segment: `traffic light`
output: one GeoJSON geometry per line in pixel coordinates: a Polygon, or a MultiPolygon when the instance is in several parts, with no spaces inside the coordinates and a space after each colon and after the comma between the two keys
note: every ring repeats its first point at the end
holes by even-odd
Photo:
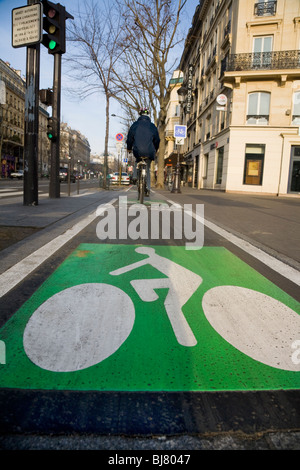
{"type": "Polygon", "coordinates": [[[42,44],[48,48],[48,54],[56,54],[58,53],[63,54],[66,52],[65,27],[65,20],[69,17],[66,12],[65,7],[59,4],[56,4],[47,0],[42,0],[44,16],[43,21],[43,28],[47,34],[43,34],[42,44]]]}
{"type": "Polygon", "coordinates": [[[43,89],[39,91],[39,93],[40,101],[47,106],[53,106],[53,91],[48,88],[49,89],[43,89]]]}
{"type": "Polygon", "coordinates": [[[48,118],[47,129],[47,135],[50,141],[54,142],[54,140],[55,142],[57,137],[56,128],[56,124],[55,119],[54,119],[51,117],[48,118]]]}

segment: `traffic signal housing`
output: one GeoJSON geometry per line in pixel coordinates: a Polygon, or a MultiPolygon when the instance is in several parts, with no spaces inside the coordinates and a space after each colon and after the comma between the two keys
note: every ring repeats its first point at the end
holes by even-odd
{"type": "Polygon", "coordinates": [[[66,12],[65,7],[47,0],[42,0],[44,16],[43,21],[43,30],[47,32],[43,36],[42,44],[48,48],[48,54],[64,54],[66,51],[66,34],[65,36],[66,25],[65,23],[67,18],[73,18],[70,14],[66,12]]]}
{"type": "Polygon", "coordinates": [[[57,138],[56,126],[56,122],[54,118],[50,117],[48,118],[47,127],[47,137],[48,137],[50,141],[55,142],[57,138]]]}

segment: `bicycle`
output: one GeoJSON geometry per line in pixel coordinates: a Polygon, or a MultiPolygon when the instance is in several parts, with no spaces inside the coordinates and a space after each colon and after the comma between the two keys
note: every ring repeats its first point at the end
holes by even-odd
{"type": "Polygon", "coordinates": [[[145,195],[149,192],[149,190],[146,183],[147,181],[147,165],[146,163],[147,157],[141,157],[141,161],[137,164],[137,167],[139,171],[138,178],[138,198],[140,203],[143,204],[145,195]]]}

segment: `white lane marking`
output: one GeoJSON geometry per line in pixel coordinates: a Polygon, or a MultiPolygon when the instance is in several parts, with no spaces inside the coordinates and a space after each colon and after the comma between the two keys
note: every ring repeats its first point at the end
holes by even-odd
{"type": "Polygon", "coordinates": [[[25,328],[23,340],[24,348],[27,355],[32,362],[41,368],[55,372],[69,372],[81,370],[99,363],[117,351],[131,333],[135,318],[135,311],[133,303],[129,296],[120,289],[109,284],[89,283],[71,287],[54,295],[44,302],[31,316],[25,328]]]}
{"type": "MultiPolygon", "coordinates": [[[[41,265],[45,261],[79,233],[87,226],[96,219],[100,214],[106,210],[106,204],[102,204],[94,211],[86,217],[69,229],[63,234],[57,237],[16,264],[0,275],[0,298],[9,292],[13,288],[18,285],[21,281],[41,265]]],[[[107,204],[114,204],[118,199],[113,199],[107,204]]]]}
{"type": "MultiPolygon", "coordinates": [[[[208,221],[204,218],[204,222],[205,226],[229,241],[261,262],[269,267],[273,270],[291,281],[297,285],[300,285],[300,272],[294,268],[289,266],[283,262],[277,259],[258,248],[246,241],[219,227],[215,224],[208,221]]],[[[203,220],[199,218],[196,214],[192,214],[194,218],[203,223],[203,220]]],[[[172,200],[168,201],[175,204],[172,200]]]]}
{"type": "Polygon", "coordinates": [[[279,301],[264,294],[253,290],[235,286],[220,286],[211,289],[205,293],[202,302],[204,314],[212,326],[223,338],[240,351],[257,361],[275,368],[291,371],[300,371],[300,363],[293,360],[293,345],[300,337],[300,315],[279,301]]]}

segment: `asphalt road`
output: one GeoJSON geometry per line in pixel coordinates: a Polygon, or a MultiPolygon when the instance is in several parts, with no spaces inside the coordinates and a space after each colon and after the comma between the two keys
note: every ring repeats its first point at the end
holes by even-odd
{"type": "MultiPolygon", "coordinates": [[[[4,449],[72,449],[135,450],[152,449],[164,451],[174,450],[227,449],[300,449],[299,431],[299,389],[274,390],[270,387],[263,390],[204,390],[193,391],[135,390],[67,390],[30,389],[14,387],[0,389],[1,410],[0,447],[4,449]]],[[[205,218],[214,225],[205,227],[204,242],[213,266],[214,247],[221,247],[231,253],[233,263],[236,258],[260,276],[299,302],[299,287],[282,273],[277,272],[272,265],[266,265],[264,258],[250,254],[247,245],[236,245],[233,238],[224,238],[221,233],[214,230],[216,224],[227,232],[269,255],[274,259],[294,270],[299,267],[299,200],[290,198],[274,198],[263,196],[249,196],[197,191],[183,189],[182,194],[174,194],[167,191],[156,192],[157,201],[170,200],[179,204],[204,204],[205,218]]],[[[106,203],[120,195],[119,191],[109,191],[94,197],[78,198],[75,210],[74,198],[66,204],[67,198],[63,198],[58,217],[57,205],[47,206],[47,219],[41,220],[43,209],[43,195],[38,209],[41,213],[37,223],[29,225],[33,233],[26,233],[27,223],[23,207],[13,225],[13,217],[9,218],[6,229],[14,227],[24,231],[17,244],[10,244],[1,252],[2,272],[39,247],[58,237],[101,203],[106,203]]],[[[57,271],[81,245],[99,245],[97,233],[98,219],[95,219],[40,265],[15,288],[9,291],[3,298],[1,313],[1,327],[14,316],[57,271]]],[[[138,244],[176,248],[172,255],[180,259],[180,251],[186,240],[171,238],[167,240],[143,238],[138,244]]],[[[125,245],[129,248],[136,245],[136,240],[116,238],[99,242],[103,248],[107,245],[113,254],[114,246],[125,245]]],[[[13,208],[17,202],[17,196],[2,200],[3,209],[13,208]]],[[[126,251],[120,258],[124,266],[131,262],[126,251]]],[[[123,194],[134,203],[134,190],[123,194]]],[[[167,256],[167,251],[161,250],[162,255],[167,256]]],[[[94,182],[87,182],[91,189],[94,182]]]]}

